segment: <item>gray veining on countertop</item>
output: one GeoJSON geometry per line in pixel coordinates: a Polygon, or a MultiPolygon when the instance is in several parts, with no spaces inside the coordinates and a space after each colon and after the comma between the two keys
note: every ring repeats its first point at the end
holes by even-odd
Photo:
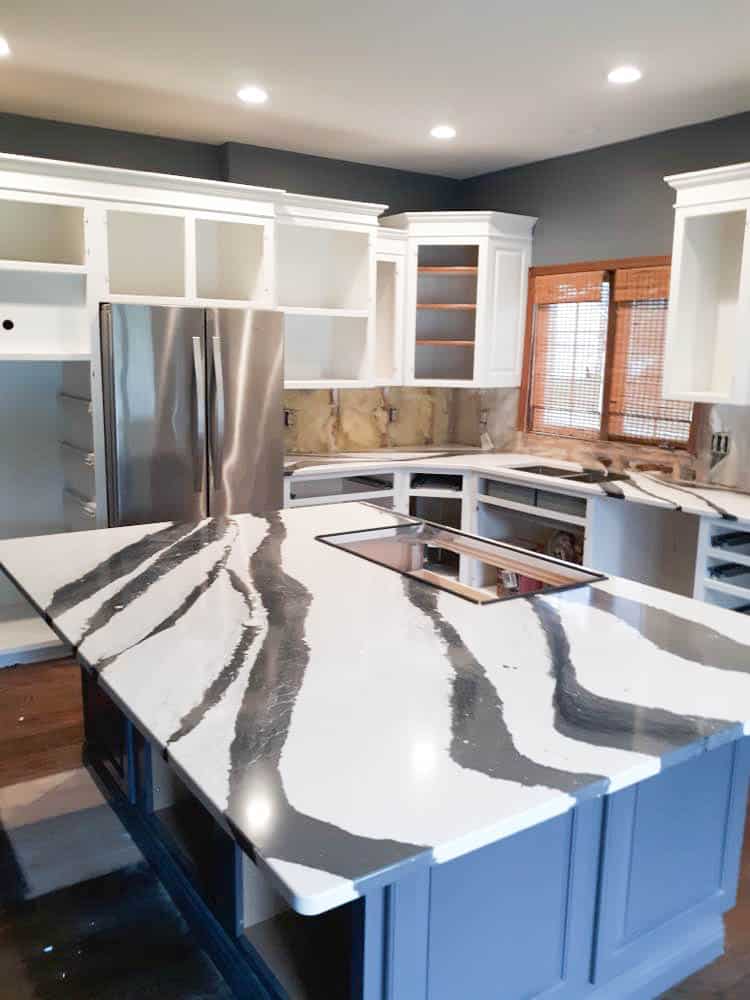
{"type": "Polygon", "coordinates": [[[0,563],[145,733],[162,749],[185,779],[268,871],[296,909],[313,914],[347,901],[406,864],[443,862],[566,811],[582,797],[611,793],[750,729],[750,620],[744,616],[624,580],[610,579],[573,591],[479,606],[319,542],[319,534],[398,524],[405,519],[365,504],[351,503],[180,524],[149,525],[0,542],[0,563]]]}
{"type": "MultiPolygon", "coordinates": [[[[324,474],[355,475],[365,473],[395,471],[399,469],[478,474],[526,485],[561,491],[589,498],[614,497],[623,500],[703,516],[750,522],[750,493],[708,483],[672,481],[646,472],[629,471],[626,479],[603,484],[572,482],[568,479],[526,472],[523,467],[536,465],[545,460],[538,455],[465,449],[438,449],[436,453],[426,449],[383,449],[361,453],[338,453],[330,455],[288,455],[285,464],[285,475],[293,479],[310,478],[324,474]]],[[[579,463],[554,458],[546,461],[550,464],[577,471],[584,469],[579,463]]]]}

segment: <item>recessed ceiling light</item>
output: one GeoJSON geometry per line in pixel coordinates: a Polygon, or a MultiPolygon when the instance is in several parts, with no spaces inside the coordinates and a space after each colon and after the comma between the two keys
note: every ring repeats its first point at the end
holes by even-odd
{"type": "Polygon", "coordinates": [[[615,68],[608,73],[608,82],[616,84],[624,84],[636,82],[641,79],[642,73],[637,67],[630,65],[624,65],[615,68]]]}
{"type": "Polygon", "coordinates": [[[433,138],[447,140],[455,138],[456,134],[456,130],[452,125],[445,124],[435,126],[430,130],[430,134],[433,138]]]}
{"type": "Polygon", "coordinates": [[[267,91],[260,86],[252,85],[248,85],[241,88],[237,93],[237,97],[245,103],[252,104],[261,104],[266,102],[269,96],[267,91]]]}
{"type": "Polygon", "coordinates": [[[0,57],[6,57],[10,55],[11,51],[10,46],[8,42],[4,37],[0,36],[0,57]]]}

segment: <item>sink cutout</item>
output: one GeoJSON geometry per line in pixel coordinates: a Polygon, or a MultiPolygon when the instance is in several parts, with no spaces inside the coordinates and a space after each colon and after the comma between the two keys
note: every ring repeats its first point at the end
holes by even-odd
{"type": "Polygon", "coordinates": [[[505,543],[493,541],[428,522],[416,521],[391,526],[317,536],[319,541],[480,605],[536,594],[549,594],[607,579],[604,575],[505,543]],[[464,583],[444,568],[451,563],[444,558],[446,553],[463,555],[476,561],[477,576],[486,581],[481,587],[464,583]]]}

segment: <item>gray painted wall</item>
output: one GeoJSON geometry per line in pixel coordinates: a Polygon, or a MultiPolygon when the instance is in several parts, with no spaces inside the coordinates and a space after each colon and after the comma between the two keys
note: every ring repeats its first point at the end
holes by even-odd
{"type": "Polygon", "coordinates": [[[540,264],[665,253],[671,249],[673,192],[661,180],[667,174],[750,160],[750,112],[461,181],[434,176],[237,143],[217,146],[0,113],[0,151],[284,188],[301,193],[386,203],[390,211],[470,208],[499,210],[539,216],[534,242],[534,262],[540,264]]]}
{"type": "Polygon", "coordinates": [[[674,192],[662,180],[666,175],[750,160],[750,112],[733,116],[473,178],[461,183],[456,208],[508,211],[537,216],[540,220],[534,234],[534,263],[542,265],[586,260],[671,253],[674,192]]]}
{"type": "Polygon", "coordinates": [[[223,179],[235,182],[278,187],[299,193],[388,204],[390,213],[411,209],[415,211],[448,208],[458,196],[459,182],[453,179],[356,163],[238,143],[227,143],[223,148],[223,179]]]}
{"type": "Polygon", "coordinates": [[[299,193],[386,203],[396,212],[403,209],[426,210],[448,207],[457,194],[458,181],[434,176],[236,143],[213,145],[0,113],[0,152],[58,159],[282,188],[299,193]]]}
{"type": "Polygon", "coordinates": [[[221,162],[218,148],[211,145],[41,119],[9,114],[0,114],[0,152],[72,161],[100,165],[142,170],[221,180],[221,162]]]}

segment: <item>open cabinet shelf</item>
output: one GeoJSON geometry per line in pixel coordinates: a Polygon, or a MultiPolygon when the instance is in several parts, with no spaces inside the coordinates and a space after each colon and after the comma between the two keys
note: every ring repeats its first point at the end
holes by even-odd
{"type": "Polygon", "coordinates": [[[284,314],[292,316],[312,316],[354,318],[367,318],[369,314],[367,309],[320,308],[316,307],[293,307],[285,306],[282,307],[284,314]]]}
{"type": "Polygon", "coordinates": [[[90,345],[86,298],[86,275],[80,271],[55,271],[44,273],[22,270],[0,270],[0,361],[67,361],[84,360],[89,357],[90,345]]]}
{"type": "Polygon", "coordinates": [[[108,285],[110,295],[151,296],[182,298],[185,294],[185,218],[177,215],[119,210],[107,211],[108,285]]]}
{"type": "Polygon", "coordinates": [[[0,271],[25,272],[37,274],[51,274],[82,275],[87,273],[87,267],[82,264],[67,264],[1,259],[0,264],[0,271]]]}
{"type": "Polygon", "coordinates": [[[476,310],[476,303],[425,303],[421,302],[417,304],[417,310],[476,310]]]}
{"type": "Polygon", "coordinates": [[[475,344],[474,340],[459,340],[437,339],[430,339],[420,338],[416,340],[416,346],[450,347],[469,347],[473,348],[475,344]]]}
{"type": "Polygon", "coordinates": [[[82,267],[85,262],[84,219],[84,208],[77,206],[1,198],[0,203],[0,258],[7,265],[50,265],[82,267]]]}
{"type": "Polygon", "coordinates": [[[419,245],[417,250],[416,301],[414,364],[414,379],[434,382],[471,381],[474,375],[478,266],[478,244],[424,244],[419,245]]]}
{"type": "Polygon", "coordinates": [[[474,275],[478,274],[478,267],[474,265],[423,265],[417,268],[418,274],[430,274],[438,276],[451,276],[474,275]]]}
{"type": "Polygon", "coordinates": [[[740,300],[742,264],[747,223],[747,211],[729,211],[713,215],[690,216],[683,220],[682,238],[678,249],[676,287],[670,306],[670,324],[666,370],[667,382],[665,393],[676,397],[714,401],[731,400],[737,355],[737,337],[741,335],[740,300]]]}
{"type": "Polygon", "coordinates": [[[196,289],[198,298],[244,304],[248,302],[264,300],[269,292],[268,284],[265,280],[264,254],[265,242],[265,230],[262,224],[235,222],[198,218],[195,223],[196,289]]]}
{"type": "Polygon", "coordinates": [[[356,384],[366,378],[368,346],[367,342],[368,320],[366,316],[345,316],[320,313],[311,315],[304,314],[286,313],[284,319],[285,341],[285,383],[288,387],[317,387],[321,385],[344,384],[356,384]]]}
{"type": "Polygon", "coordinates": [[[9,352],[0,352],[0,362],[71,362],[90,361],[90,353],[46,352],[14,353],[9,352]]]}
{"type": "Polygon", "coordinates": [[[677,191],[664,368],[664,397],[672,399],[744,405],[750,404],[750,343],[747,332],[750,315],[750,164],[734,165],[667,177],[666,182],[677,191]]]}
{"type": "Polygon", "coordinates": [[[366,311],[370,308],[370,275],[371,267],[370,238],[367,232],[286,223],[278,225],[276,233],[276,292],[278,304],[284,309],[295,308],[366,311]]]}

